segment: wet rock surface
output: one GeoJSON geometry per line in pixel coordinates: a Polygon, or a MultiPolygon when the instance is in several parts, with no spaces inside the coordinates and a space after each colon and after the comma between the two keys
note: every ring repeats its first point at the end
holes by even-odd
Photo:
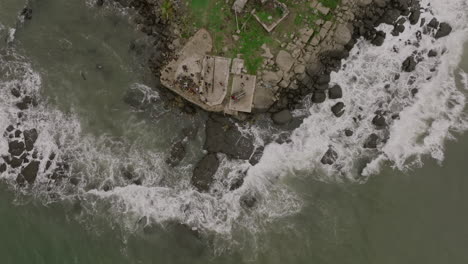
{"type": "Polygon", "coordinates": [[[223,153],[232,158],[239,159],[248,160],[254,151],[253,139],[250,135],[242,134],[239,130],[234,121],[216,114],[211,114],[206,123],[206,139],[204,147],[209,153],[223,153]]]}
{"type": "Polygon", "coordinates": [[[202,192],[208,192],[213,182],[214,178],[213,178],[219,166],[219,161],[216,154],[211,153],[204,156],[197,164],[193,172],[192,180],[191,181],[193,186],[198,190],[202,192]]]}

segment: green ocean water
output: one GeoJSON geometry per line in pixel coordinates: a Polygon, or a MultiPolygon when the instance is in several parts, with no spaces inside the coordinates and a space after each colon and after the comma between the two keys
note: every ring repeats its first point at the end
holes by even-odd
{"type": "MultiPolygon", "coordinates": [[[[447,142],[445,161],[441,165],[427,158],[423,167],[404,173],[387,168],[364,184],[318,182],[311,177],[293,178],[288,183],[305,203],[300,213],[275,221],[257,236],[258,249],[253,250],[249,245],[236,245],[222,252],[214,252],[216,240],[203,239],[179,226],[156,227],[132,234],[116,225],[98,217],[89,219],[83,216],[80,206],[72,202],[55,203],[47,205],[29,196],[22,196],[5,184],[0,184],[0,263],[14,264],[33,263],[263,263],[398,264],[414,263],[435,264],[445,263],[456,264],[468,263],[468,227],[468,182],[467,173],[468,135],[457,135],[457,141],[447,142]]],[[[138,114],[130,113],[121,99],[127,87],[136,82],[151,85],[151,79],[140,64],[138,57],[128,53],[128,45],[132,40],[143,37],[127,23],[126,16],[86,7],[82,1],[32,0],[33,20],[17,31],[18,48],[44,77],[44,96],[64,112],[73,111],[79,114],[85,131],[92,134],[109,133],[117,137],[136,138],[133,133],[138,133],[138,140],[146,141],[149,148],[165,148],[173,130],[194,120],[174,121],[173,115],[154,126],[138,114]],[[57,39],[72,39],[74,44],[79,43],[79,47],[67,52],[67,43],[57,39]],[[87,83],[83,82],[80,72],[86,72],[87,83]],[[103,71],[97,69],[96,65],[103,65],[103,71]]],[[[0,0],[0,21],[5,25],[13,25],[24,3],[14,0],[0,0]]],[[[468,72],[468,52],[460,67],[468,72]]]]}

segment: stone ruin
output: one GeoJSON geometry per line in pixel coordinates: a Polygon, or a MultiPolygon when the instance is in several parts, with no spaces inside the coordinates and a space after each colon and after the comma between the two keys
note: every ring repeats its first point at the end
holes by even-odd
{"type": "MultiPolygon", "coordinates": [[[[251,13],[254,16],[258,23],[260,23],[265,30],[270,33],[271,32],[289,15],[289,10],[286,5],[287,4],[282,3],[277,0],[255,0],[260,2],[263,6],[270,4],[281,9],[283,14],[280,18],[276,20],[269,24],[263,21],[262,20],[257,14],[257,10],[252,10],[251,13]]],[[[233,5],[232,8],[236,13],[242,13],[245,7],[245,6],[248,2],[248,0],[236,0],[233,5]]]]}

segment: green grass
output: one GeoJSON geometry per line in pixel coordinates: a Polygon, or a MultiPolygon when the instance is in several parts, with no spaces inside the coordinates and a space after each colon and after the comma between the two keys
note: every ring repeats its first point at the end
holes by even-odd
{"type": "MultiPolygon", "coordinates": [[[[250,16],[250,9],[256,8],[256,14],[260,20],[268,24],[282,17],[284,11],[280,8],[264,8],[255,1],[249,1],[245,9],[245,13],[239,15],[237,25],[235,15],[231,8],[232,3],[218,0],[184,0],[187,4],[186,16],[182,19],[185,25],[182,31],[182,36],[188,38],[201,28],[205,28],[209,31],[213,38],[213,55],[233,57],[240,53],[244,60],[247,71],[251,74],[256,74],[263,62],[261,46],[267,43],[274,55],[281,49],[281,43],[290,42],[289,36],[297,30],[307,27],[317,29],[315,22],[319,19],[328,20],[334,20],[333,12],[325,16],[320,14],[310,7],[310,1],[302,0],[279,0],[287,5],[290,12],[290,14],[271,34],[266,32],[260,24],[256,22],[254,17],[250,16]],[[249,20],[242,29],[240,34],[236,32],[238,25],[240,29],[246,20],[249,20]],[[233,35],[238,35],[239,39],[237,42],[233,41],[233,35]],[[271,15],[272,19],[268,19],[271,15]]],[[[338,6],[341,0],[318,0],[325,6],[334,9],[338,6]]]]}
{"type": "Polygon", "coordinates": [[[341,0],[320,0],[321,3],[325,6],[329,8],[334,9],[340,4],[341,0]]]}
{"type": "Polygon", "coordinates": [[[242,54],[245,64],[246,69],[249,74],[256,74],[258,68],[262,65],[263,59],[260,55],[264,52],[261,48],[262,45],[270,43],[272,40],[270,36],[263,28],[260,24],[256,23],[251,23],[246,26],[243,32],[241,32],[239,41],[238,42],[238,46],[235,50],[236,53],[242,54]]]}

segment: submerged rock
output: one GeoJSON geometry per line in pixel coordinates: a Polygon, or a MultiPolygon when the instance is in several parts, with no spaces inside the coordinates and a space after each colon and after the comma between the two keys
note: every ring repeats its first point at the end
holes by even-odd
{"type": "Polygon", "coordinates": [[[0,174],[6,171],[7,170],[7,166],[6,163],[2,163],[1,165],[0,163],[0,174]]]}
{"type": "Polygon", "coordinates": [[[364,144],[364,148],[374,149],[378,147],[377,146],[379,138],[375,133],[372,133],[366,140],[364,144]]]}
{"type": "Polygon", "coordinates": [[[138,108],[142,106],[145,100],[145,93],[139,89],[131,88],[132,89],[128,89],[124,97],[124,102],[131,106],[135,108],[138,108]]]}
{"type": "Polygon", "coordinates": [[[338,156],[337,152],[330,147],[321,159],[321,163],[325,165],[330,165],[334,164],[334,163],[338,157],[338,156]]]}
{"type": "Polygon", "coordinates": [[[192,185],[197,188],[198,191],[203,192],[208,192],[213,182],[214,178],[213,178],[219,166],[219,161],[216,155],[212,153],[203,157],[197,164],[193,172],[193,175],[191,181],[192,185]]]}
{"type": "Polygon", "coordinates": [[[402,70],[406,72],[411,72],[415,70],[417,63],[414,57],[415,56],[410,56],[403,62],[402,66],[402,70]]]}
{"type": "Polygon", "coordinates": [[[170,152],[170,155],[166,161],[170,166],[174,167],[176,166],[182,161],[186,154],[186,149],[185,145],[183,141],[180,141],[172,145],[170,152]]]}
{"type": "Polygon", "coordinates": [[[256,205],[257,201],[257,198],[252,194],[246,194],[240,198],[240,202],[242,206],[248,208],[252,208],[256,205]]]}

